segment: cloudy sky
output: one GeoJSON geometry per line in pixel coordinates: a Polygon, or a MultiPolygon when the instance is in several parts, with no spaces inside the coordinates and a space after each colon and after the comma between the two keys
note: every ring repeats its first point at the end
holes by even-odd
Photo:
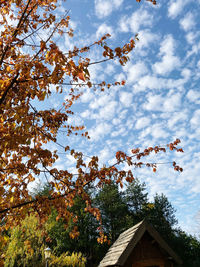
{"type": "MultiPolygon", "coordinates": [[[[114,47],[121,46],[132,38],[138,33],[139,37],[136,47],[130,56],[130,61],[122,68],[117,61],[110,61],[106,63],[91,66],[90,71],[92,82],[97,83],[104,80],[110,82],[126,80],[126,86],[114,87],[104,92],[87,88],[81,89],[84,93],[72,108],[76,114],[69,120],[72,124],[77,125],[84,124],[91,138],[89,141],[78,137],[71,137],[67,140],[64,134],[60,134],[59,141],[65,143],[70,142],[70,146],[79,151],[83,151],[86,156],[98,155],[102,164],[113,164],[116,151],[121,150],[127,153],[133,148],[139,147],[143,148],[156,145],[162,145],[172,142],[178,137],[181,141],[181,145],[184,150],[184,154],[173,152],[153,157],[148,161],[162,163],[175,161],[185,170],[181,174],[174,171],[170,164],[160,164],[157,172],[143,168],[139,170],[133,170],[135,176],[146,183],[151,198],[156,193],[164,193],[175,208],[179,224],[182,228],[192,234],[197,234],[197,228],[195,217],[200,207],[200,96],[199,82],[200,78],[200,22],[199,18],[200,10],[200,0],[158,0],[157,7],[146,1],[138,3],[134,0],[69,0],[61,4],[59,11],[64,13],[64,9],[68,10],[71,18],[71,25],[74,30],[74,38],[70,39],[66,36],[59,40],[60,47],[65,50],[72,49],[74,45],[79,47],[90,44],[106,33],[110,33],[111,37],[107,42],[109,46],[114,47]]],[[[68,155],[63,153],[57,163],[58,167],[73,169],[73,159],[68,155]]],[[[49,101],[52,107],[58,108],[67,95],[67,86],[63,94],[58,97],[54,93],[49,101]]],[[[94,47],[89,56],[94,60],[102,60],[102,54],[100,50],[94,47]]]]}

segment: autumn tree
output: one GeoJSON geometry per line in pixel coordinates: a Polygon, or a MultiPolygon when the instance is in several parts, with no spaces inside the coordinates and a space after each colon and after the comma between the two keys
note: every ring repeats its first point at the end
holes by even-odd
{"type": "MultiPolygon", "coordinates": [[[[41,267],[45,265],[44,253],[45,245],[44,241],[45,237],[44,233],[48,227],[44,224],[42,228],[38,227],[39,223],[37,217],[33,215],[29,215],[22,222],[20,226],[18,225],[10,231],[10,236],[8,239],[8,246],[1,250],[1,252],[5,258],[4,266],[9,267],[36,266],[41,267]]],[[[80,253],[75,252],[69,253],[65,248],[65,252],[58,255],[52,248],[52,255],[50,263],[50,266],[78,266],[83,267],[85,266],[86,258],[80,253]]],[[[62,239],[59,240],[62,242],[62,239]]]]}
{"type": "Polygon", "coordinates": [[[8,244],[7,248],[4,248],[4,253],[5,261],[4,266],[8,267],[21,266],[44,266],[44,251],[45,247],[43,241],[43,237],[42,230],[38,228],[38,221],[35,216],[31,215],[26,217],[22,222],[21,226],[17,226],[11,231],[10,236],[8,240],[8,244]]]}
{"type": "MultiPolygon", "coordinates": [[[[114,180],[122,186],[124,179],[130,183],[134,178],[130,169],[127,173],[120,168],[121,164],[126,162],[130,166],[140,167],[145,166],[149,167],[156,171],[156,164],[144,164],[140,159],[153,153],[165,152],[167,148],[158,146],[148,148],[143,151],[134,148],[130,156],[119,150],[116,154],[116,163],[111,166],[99,166],[97,155],[90,157],[90,161],[86,165],[82,152],[76,152],[65,139],[61,145],[58,141],[58,135],[60,128],[64,126],[67,136],[80,134],[85,138],[89,138],[83,126],[75,126],[68,123],[69,117],[73,115],[71,108],[72,104],[81,96],[81,87],[88,87],[92,89],[94,82],[90,80],[90,66],[101,62],[90,62],[89,53],[96,45],[102,49],[102,62],[116,59],[122,65],[126,64],[130,52],[134,49],[137,36],[121,47],[109,48],[105,41],[110,36],[108,34],[88,45],[81,48],[75,47],[66,53],[59,48],[55,36],[67,34],[72,37],[74,32],[68,27],[70,18],[67,12],[61,16],[55,16],[58,5],[56,0],[1,0],[0,5],[0,24],[1,28],[0,43],[0,175],[0,212],[2,223],[0,227],[0,231],[4,231],[13,225],[17,224],[31,212],[35,212],[43,223],[51,212],[51,207],[54,206],[58,213],[58,220],[61,216],[66,223],[70,220],[76,219],[72,212],[66,208],[73,206],[75,197],[80,196],[86,203],[85,211],[91,212],[100,221],[100,214],[98,209],[92,207],[91,201],[84,187],[94,183],[99,187],[114,180]],[[59,157],[57,151],[50,150],[48,144],[55,143],[75,158],[76,162],[76,174],[65,169],[61,170],[54,165],[59,157]],[[58,94],[67,89],[70,97],[63,103],[62,108],[54,109],[48,107],[38,110],[34,104],[37,100],[43,102],[52,94],[52,85],[56,88],[58,94]],[[51,187],[48,196],[44,195],[33,197],[28,189],[28,185],[42,175],[43,173],[51,187]]],[[[125,85],[124,81],[116,82],[112,84],[102,81],[98,86],[101,91],[112,86],[125,85]]],[[[183,151],[177,148],[180,140],[174,142],[167,145],[170,150],[183,151]]],[[[74,238],[79,234],[75,226],[71,233],[71,237],[74,238]]],[[[174,161],[173,166],[176,171],[183,171],[174,161]]],[[[102,243],[105,239],[100,229],[100,240],[102,243]]],[[[150,0],[153,4],[157,2],[150,0]]]]}

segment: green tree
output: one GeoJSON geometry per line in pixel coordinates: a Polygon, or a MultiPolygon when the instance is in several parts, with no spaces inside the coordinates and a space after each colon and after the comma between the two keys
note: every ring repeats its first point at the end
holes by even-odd
{"type": "MultiPolygon", "coordinates": [[[[88,261],[87,265],[88,264],[89,266],[91,261],[92,267],[98,252],[99,248],[99,244],[98,246],[97,241],[99,234],[97,228],[101,225],[95,219],[95,218],[92,214],[88,213],[85,211],[86,207],[86,205],[82,198],[78,197],[77,197],[72,208],[73,213],[75,216],[74,222],[72,219],[70,225],[69,232],[75,226],[78,228],[79,234],[76,238],[71,240],[71,249],[75,247],[76,247],[76,250],[80,251],[85,255],[87,256],[88,261]]],[[[91,198],[92,200],[92,192],[88,192],[91,198]]]]}
{"type": "Polygon", "coordinates": [[[200,243],[196,238],[191,235],[189,235],[180,229],[176,229],[174,232],[173,238],[171,242],[171,245],[175,250],[181,258],[183,262],[183,267],[199,267],[200,265],[200,243]]]}
{"type": "Polygon", "coordinates": [[[47,231],[48,235],[47,246],[51,247],[53,251],[53,254],[60,256],[60,255],[68,250],[69,250],[70,244],[70,239],[69,234],[67,230],[64,226],[63,220],[61,218],[57,219],[58,214],[56,210],[52,208],[52,212],[49,217],[45,225],[45,230],[47,231]]]}
{"type": "Polygon", "coordinates": [[[175,216],[175,210],[171,203],[169,201],[167,197],[163,194],[159,195],[157,193],[154,197],[154,201],[152,202],[147,203],[147,204],[143,209],[144,218],[148,219],[148,220],[158,231],[165,240],[169,242],[172,237],[173,231],[173,227],[177,224],[177,220],[175,216]]]}
{"type": "Polygon", "coordinates": [[[102,218],[102,222],[104,230],[108,237],[111,242],[114,242],[121,232],[125,230],[129,225],[126,224],[129,220],[128,211],[128,207],[126,203],[124,198],[124,194],[121,192],[119,192],[118,185],[112,183],[108,185],[105,185],[99,192],[96,196],[95,201],[95,203],[99,209],[101,213],[102,218]]]}
{"type": "Polygon", "coordinates": [[[147,205],[148,201],[148,194],[146,191],[146,184],[144,183],[140,183],[138,179],[135,179],[132,183],[127,185],[127,188],[125,192],[125,197],[129,212],[132,219],[132,224],[134,224],[142,220],[144,216],[143,208],[147,205]]]}
{"type": "Polygon", "coordinates": [[[96,251],[99,246],[97,242],[98,234],[97,228],[99,224],[98,223],[93,215],[86,212],[85,211],[86,206],[84,201],[81,198],[77,197],[72,208],[74,216],[69,222],[67,229],[61,217],[58,219],[58,215],[56,210],[52,210],[52,212],[46,224],[46,230],[48,234],[50,242],[48,246],[52,246],[55,254],[59,256],[63,253],[67,251],[71,252],[82,252],[87,259],[87,263],[89,266],[89,262],[95,262],[95,255],[97,255],[96,251]],[[77,235],[72,238],[71,239],[70,235],[77,226],[77,231],[78,235],[77,235]]]}
{"type": "MultiPolygon", "coordinates": [[[[94,266],[94,262],[96,262],[96,258],[95,255],[99,255],[98,251],[100,247],[97,242],[97,238],[99,237],[97,229],[99,224],[93,215],[85,211],[86,207],[85,201],[80,197],[76,196],[74,200],[74,205],[68,210],[74,215],[68,221],[67,228],[63,219],[63,218],[58,216],[57,210],[52,207],[52,211],[45,225],[45,229],[48,235],[47,245],[53,249],[53,254],[59,256],[57,257],[65,258],[66,251],[71,252],[69,253],[79,252],[83,253],[87,260],[87,266],[94,266]],[[76,229],[76,233],[74,236],[74,229],[76,229]]],[[[42,188],[39,186],[35,189],[33,193],[34,197],[41,196],[49,196],[52,188],[46,183],[42,188]]],[[[93,191],[91,188],[86,190],[92,199],[93,191]]]]}

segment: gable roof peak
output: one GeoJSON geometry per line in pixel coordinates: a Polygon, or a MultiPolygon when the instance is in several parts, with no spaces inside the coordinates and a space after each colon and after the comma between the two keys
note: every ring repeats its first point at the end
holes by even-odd
{"type": "Polygon", "coordinates": [[[98,267],[117,266],[123,266],[129,256],[135,247],[146,231],[151,235],[153,239],[157,242],[162,249],[167,252],[167,253],[176,263],[181,264],[182,262],[181,260],[176,254],[168,245],[160,235],[149,222],[145,219],[143,220],[132,227],[128,229],[121,233],[116,241],[112,245],[103,259],[100,263],[98,267]]]}

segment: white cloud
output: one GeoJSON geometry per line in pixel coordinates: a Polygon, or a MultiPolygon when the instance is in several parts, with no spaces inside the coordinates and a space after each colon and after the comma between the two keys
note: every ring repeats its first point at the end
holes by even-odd
{"type": "Polygon", "coordinates": [[[66,155],[66,162],[65,163],[70,166],[75,164],[76,163],[76,159],[72,156],[70,155],[66,155]]]}
{"type": "Polygon", "coordinates": [[[136,34],[142,27],[151,26],[153,23],[153,15],[147,12],[148,11],[143,9],[145,8],[141,8],[132,14],[130,17],[124,16],[120,19],[119,23],[119,27],[120,31],[125,32],[129,31],[129,30],[136,34]]]}
{"type": "Polygon", "coordinates": [[[151,120],[149,118],[145,117],[142,117],[138,119],[135,126],[136,129],[140,129],[144,128],[150,124],[151,120]]]}
{"type": "Polygon", "coordinates": [[[91,115],[89,110],[85,110],[85,111],[81,113],[81,117],[85,118],[89,118],[90,116],[91,115]]]}
{"type": "Polygon", "coordinates": [[[95,9],[96,15],[100,18],[106,17],[107,16],[111,14],[112,12],[112,3],[108,1],[104,1],[99,0],[95,1],[95,9]]]}
{"type": "Polygon", "coordinates": [[[100,25],[97,30],[96,35],[97,38],[100,38],[104,35],[109,33],[111,36],[111,38],[114,38],[115,34],[114,33],[113,28],[105,23],[104,23],[100,25]]]}
{"type": "Polygon", "coordinates": [[[114,73],[115,72],[115,68],[113,64],[108,64],[105,69],[106,70],[104,71],[110,75],[114,73]]]}
{"type": "Polygon", "coordinates": [[[167,35],[161,44],[159,56],[161,56],[161,61],[157,62],[153,65],[153,69],[157,74],[164,75],[169,73],[175,69],[180,66],[180,61],[178,57],[174,55],[175,49],[175,41],[172,35],[167,35]]]}
{"type": "Polygon", "coordinates": [[[111,158],[110,155],[111,157],[110,153],[110,149],[107,147],[103,148],[99,153],[99,157],[98,155],[100,164],[104,164],[111,158]]]}
{"type": "Polygon", "coordinates": [[[130,106],[132,103],[132,97],[133,97],[132,93],[126,92],[121,92],[120,95],[120,102],[126,107],[130,107],[130,106]]]}
{"type": "Polygon", "coordinates": [[[175,94],[173,93],[169,93],[165,98],[163,105],[164,111],[169,112],[175,111],[176,110],[180,107],[181,101],[181,95],[179,93],[175,94]]]}
{"type": "Polygon", "coordinates": [[[129,26],[130,26],[128,22],[127,21],[127,17],[124,16],[120,19],[119,24],[119,28],[121,32],[128,32],[129,30],[129,26]]]}
{"type": "Polygon", "coordinates": [[[173,54],[175,49],[175,41],[172,35],[168,34],[170,35],[166,35],[164,39],[161,44],[160,51],[160,55],[167,54],[173,54]]]}
{"type": "Polygon", "coordinates": [[[91,141],[97,141],[104,137],[106,135],[110,133],[112,128],[111,124],[105,123],[98,123],[100,124],[96,124],[98,125],[92,129],[91,130],[89,133],[90,138],[91,136],[91,141]]]}
{"type": "Polygon", "coordinates": [[[178,65],[179,67],[180,62],[178,57],[177,56],[169,55],[164,55],[162,59],[163,60],[154,64],[154,68],[155,72],[161,75],[164,75],[169,73],[174,70],[178,65]]]}
{"type": "Polygon", "coordinates": [[[110,95],[106,94],[102,94],[100,95],[91,102],[90,103],[89,107],[92,109],[97,109],[104,106],[106,102],[107,103],[108,103],[112,100],[110,95]]]}
{"type": "Polygon", "coordinates": [[[112,132],[111,136],[113,137],[120,136],[120,137],[123,136],[127,135],[127,131],[126,127],[122,126],[121,126],[117,128],[117,130],[112,132]]]}
{"type": "Polygon", "coordinates": [[[142,76],[134,86],[134,92],[137,92],[144,91],[147,89],[156,90],[165,89],[182,88],[182,87],[187,81],[189,74],[189,72],[185,71],[183,71],[182,76],[183,74],[183,78],[181,79],[177,79],[163,78],[157,77],[153,75],[153,76],[148,75],[142,76]]]}
{"type": "Polygon", "coordinates": [[[143,104],[143,108],[147,110],[151,110],[165,112],[171,112],[175,111],[180,107],[181,101],[181,96],[179,93],[175,93],[172,91],[173,92],[169,92],[168,95],[164,96],[156,94],[149,94],[147,97],[147,102],[143,104]]]}
{"type": "Polygon", "coordinates": [[[142,75],[146,74],[148,70],[145,64],[143,63],[145,62],[140,61],[139,62],[133,65],[130,63],[125,66],[124,69],[126,71],[127,75],[127,84],[135,82],[137,82],[137,81],[142,75]]]}
{"type": "Polygon", "coordinates": [[[185,69],[182,69],[181,74],[183,76],[184,80],[188,81],[191,76],[191,70],[187,68],[183,68],[185,69]]]}
{"type": "Polygon", "coordinates": [[[90,91],[92,90],[87,89],[84,93],[83,91],[83,94],[80,99],[81,102],[86,103],[90,102],[94,97],[94,94],[90,91]]]}
{"type": "Polygon", "coordinates": [[[163,82],[163,79],[148,75],[141,77],[138,82],[137,85],[134,86],[134,91],[143,91],[147,88],[148,89],[159,89],[164,87],[165,82],[163,82]]]}
{"type": "Polygon", "coordinates": [[[121,119],[117,118],[114,118],[112,121],[113,125],[117,125],[121,123],[121,119]]]}
{"type": "Polygon", "coordinates": [[[77,115],[74,115],[68,118],[68,122],[69,124],[78,126],[79,125],[84,125],[84,120],[83,122],[82,118],[77,115]]]}
{"type": "Polygon", "coordinates": [[[170,118],[168,120],[168,125],[169,129],[173,130],[174,127],[181,122],[182,124],[186,121],[188,117],[187,112],[183,110],[182,112],[176,112],[172,114],[174,115],[170,116],[170,118]]]}
{"type": "MultiPolygon", "coordinates": [[[[101,64],[94,64],[90,67],[89,72],[90,70],[90,77],[92,81],[98,81],[103,82],[101,81],[105,80],[105,74],[103,70],[103,68],[101,64]]],[[[97,61],[98,57],[94,57],[96,58],[92,58],[92,61],[97,61]]]]}
{"type": "Polygon", "coordinates": [[[104,120],[104,121],[113,119],[116,113],[116,109],[118,108],[118,112],[120,110],[120,106],[118,102],[113,99],[115,99],[115,95],[103,93],[105,94],[102,94],[100,91],[97,98],[93,98],[93,101],[90,101],[89,107],[90,108],[82,113],[81,114],[82,117],[88,117],[89,115],[89,119],[95,119],[96,121],[100,121],[104,120]]]}
{"type": "Polygon", "coordinates": [[[189,44],[193,44],[195,40],[196,36],[197,35],[193,32],[189,32],[188,34],[187,32],[186,39],[189,44]]]}
{"type": "Polygon", "coordinates": [[[200,104],[200,92],[195,90],[191,90],[193,89],[189,90],[189,91],[186,96],[190,101],[196,103],[196,104],[200,104]]]}
{"type": "Polygon", "coordinates": [[[136,46],[136,49],[148,48],[151,49],[151,48],[150,44],[153,43],[157,42],[159,39],[160,38],[159,35],[152,32],[148,29],[145,29],[140,31],[139,30],[138,35],[139,41],[136,46]]]}
{"type": "Polygon", "coordinates": [[[182,11],[186,4],[190,1],[192,0],[176,0],[178,1],[171,0],[168,6],[168,16],[173,19],[177,17],[182,11]]]}
{"type": "Polygon", "coordinates": [[[116,112],[116,108],[119,107],[118,103],[115,101],[111,101],[107,103],[100,109],[99,114],[93,117],[96,119],[103,119],[104,121],[113,119],[113,116],[114,118],[116,112]]]}
{"type": "Polygon", "coordinates": [[[200,109],[199,109],[195,111],[192,118],[191,118],[190,122],[192,126],[192,128],[196,128],[199,127],[200,123],[200,109]]]}
{"type": "Polygon", "coordinates": [[[150,94],[148,97],[147,101],[149,102],[145,103],[144,102],[143,108],[147,110],[161,111],[163,108],[163,97],[160,95],[154,95],[150,94]]]}
{"type": "Polygon", "coordinates": [[[179,22],[182,29],[186,31],[191,30],[195,25],[194,14],[190,12],[188,12],[179,22]]]}
{"type": "Polygon", "coordinates": [[[198,54],[200,49],[200,42],[195,42],[193,46],[192,45],[192,49],[188,51],[186,56],[187,58],[190,57],[195,54],[198,54]]]}
{"type": "Polygon", "coordinates": [[[113,11],[117,9],[122,5],[123,1],[124,0],[112,0],[114,1],[106,0],[95,0],[95,10],[97,17],[102,18],[109,16],[113,11]]]}
{"type": "Polygon", "coordinates": [[[28,191],[32,192],[30,193],[35,193],[38,188],[39,184],[41,189],[44,184],[39,177],[35,177],[35,180],[33,182],[29,182],[29,183],[27,187],[28,191]]]}

